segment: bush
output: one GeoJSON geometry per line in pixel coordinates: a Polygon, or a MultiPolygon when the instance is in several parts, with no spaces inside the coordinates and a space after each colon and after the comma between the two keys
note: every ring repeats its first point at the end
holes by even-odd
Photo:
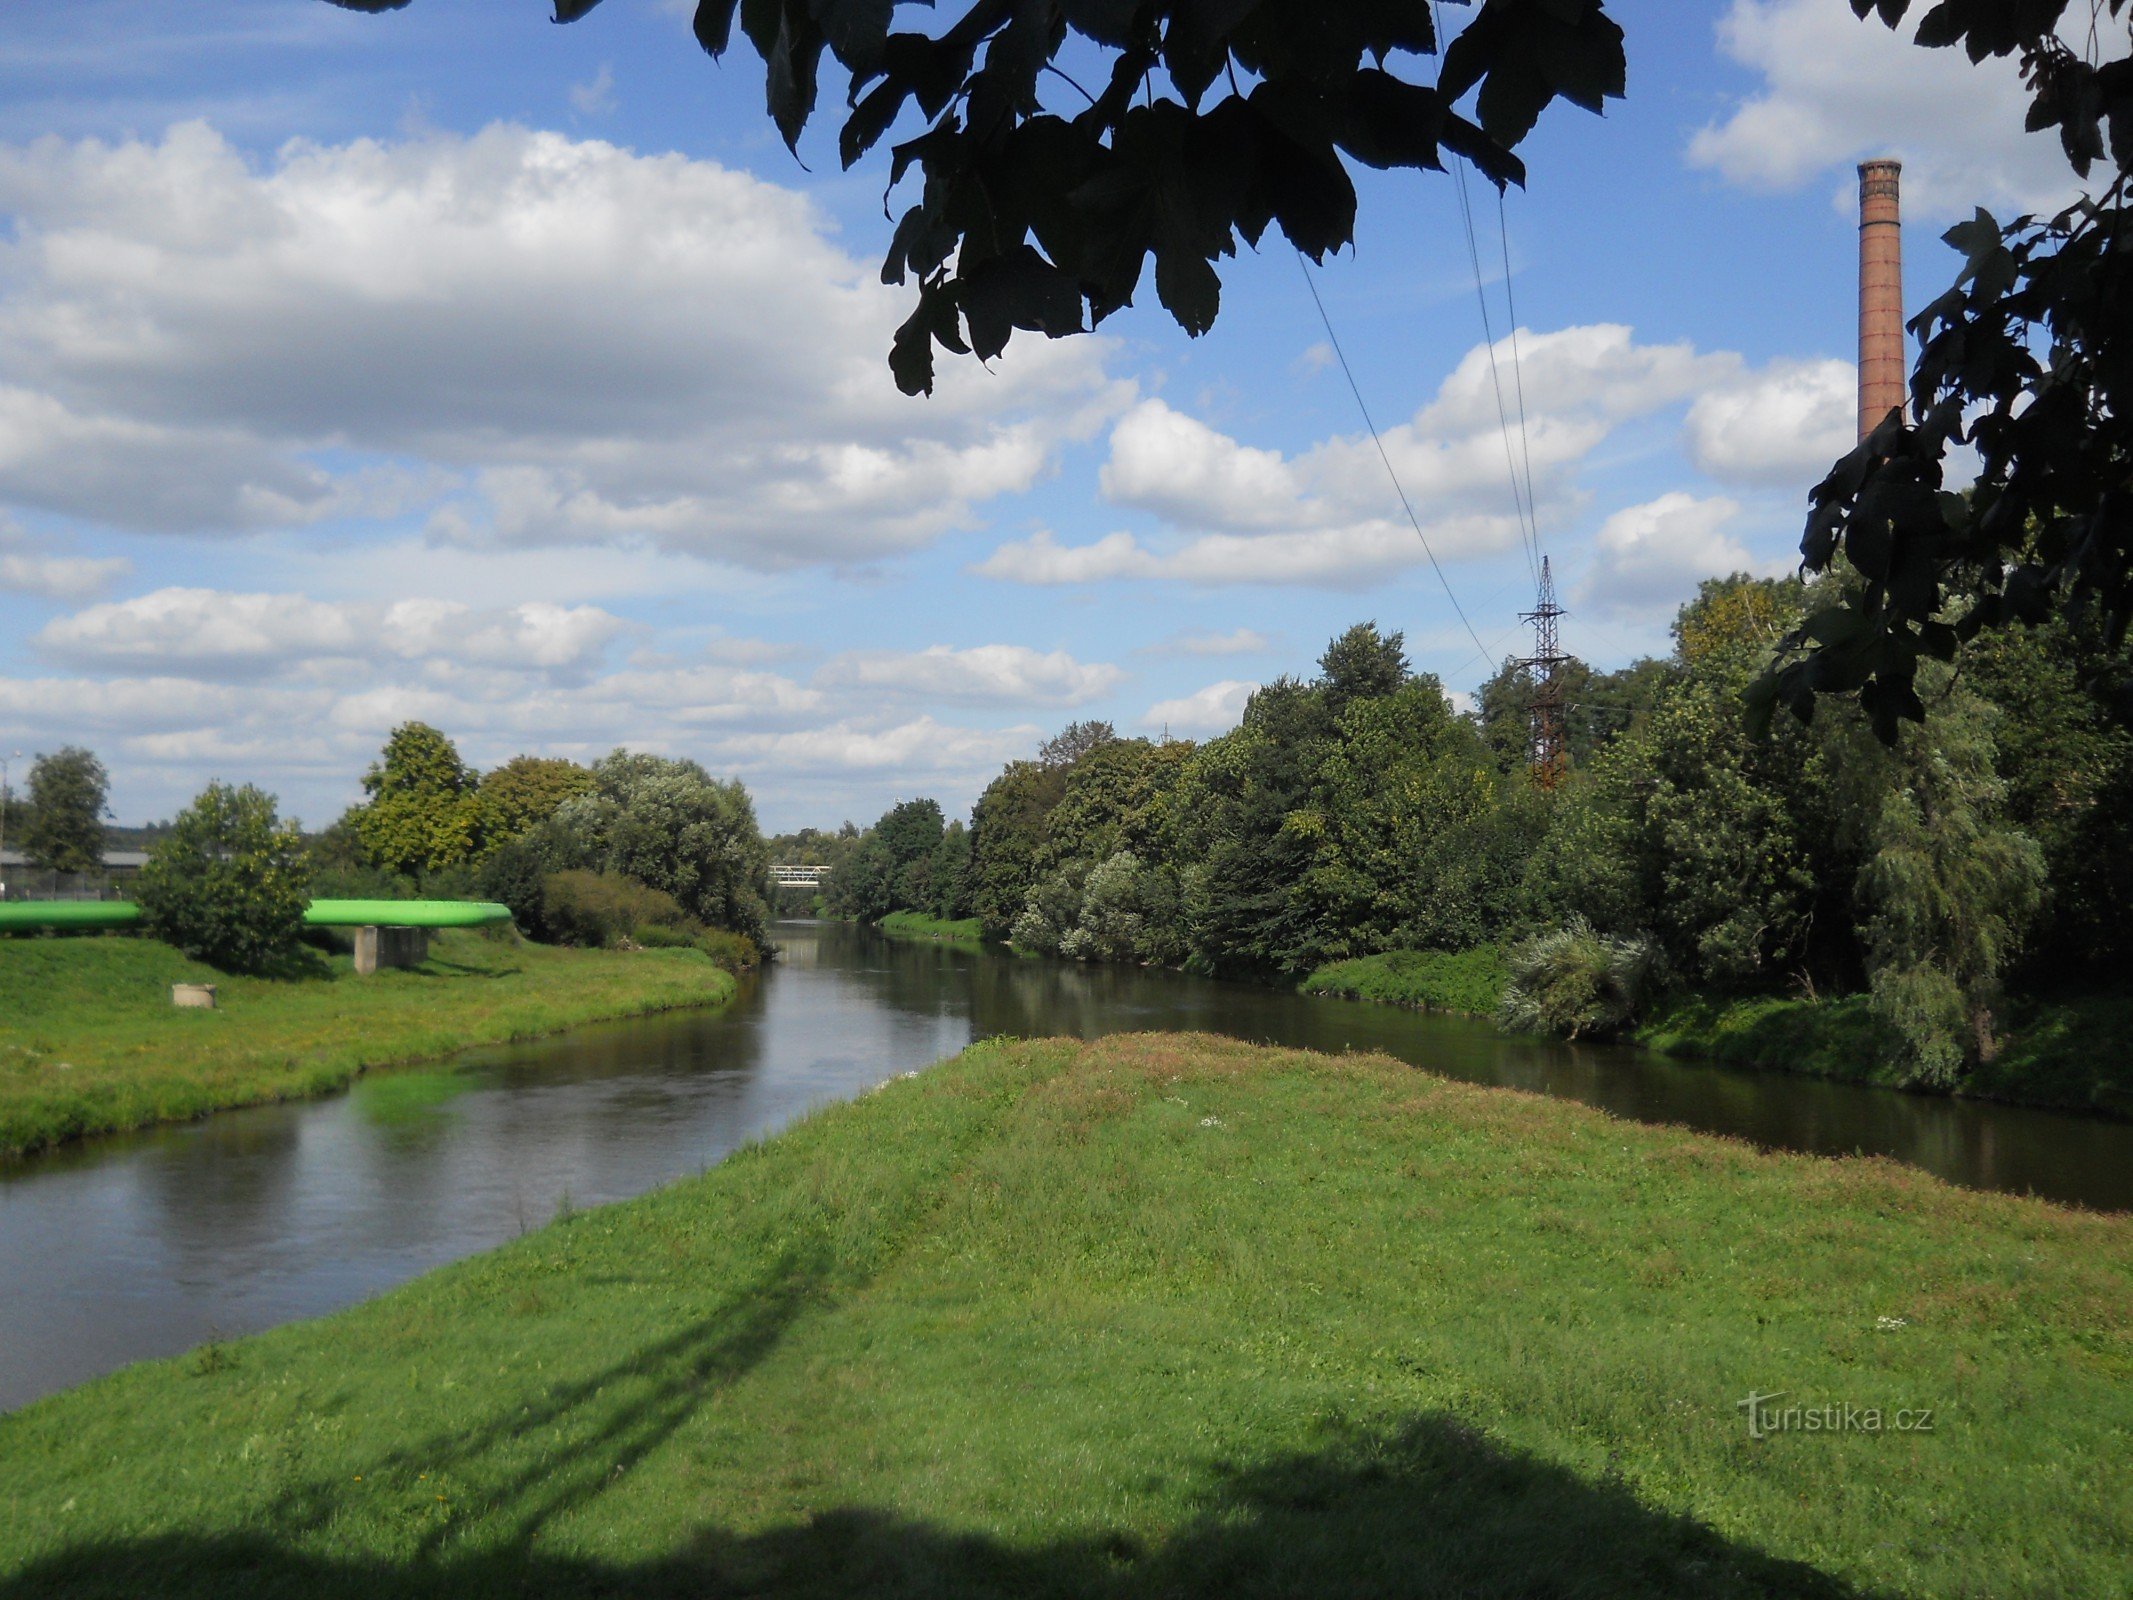
{"type": "Polygon", "coordinates": [[[731,973],[758,967],[763,957],[757,943],[746,935],[721,929],[706,929],[697,935],[695,942],[718,966],[731,973]]]}
{"type": "Polygon", "coordinates": [[[606,945],[653,925],[694,933],[696,925],[673,896],[619,874],[574,869],[549,874],[543,882],[543,915],[550,937],[557,943],[593,947],[606,945]]]}
{"type": "Polygon", "coordinates": [[[502,845],[482,865],[477,882],[481,897],[506,905],[521,932],[532,938],[546,941],[553,937],[547,918],[545,882],[549,874],[537,846],[520,837],[502,845]]]}
{"type": "Polygon", "coordinates": [[[286,960],[294,951],[302,925],[306,876],[300,832],[277,818],[274,798],[253,786],[235,787],[212,782],[159,841],[140,876],[137,895],[148,931],[192,957],[229,972],[260,972],[286,960]]]}
{"type": "Polygon", "coordinates": [[[1564,928],[1536,936],[1515,947],[1507,957],[1508,977],[1498,1015],[1505,1026],[1521,1031],[1552,1034],[1566,1038],[1617,1033],[1630,1024],[1643,1005],[1656,972],[1656,953],[1650,940],[1601,935],[1580,917],[1564,928]]]}

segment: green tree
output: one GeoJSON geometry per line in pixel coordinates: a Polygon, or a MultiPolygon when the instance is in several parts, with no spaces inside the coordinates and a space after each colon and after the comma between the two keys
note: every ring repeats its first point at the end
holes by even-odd
{"type": "Polygon", "coordinates": [[[1356,624],[1331,642],[1319,660],[1319,684],[1329,711],[1338,718],[1352,700],[1377,698],[1394,694],[1409,681],[1409,666],[1404,651],[1404,634],[1380,635],[1373,621],[1356,624]]]}
{"type": "Polygon", "coordinates": [[[591,766],[595,790],[563,803],[551,819],[528,837],[537,841],[553,836],[557,845],[548,852],[560,866],[618,873],[670,894],[698,920],[764,942],[767,909],[760,890],[770,861],[748,793],[738,779],[719,783],[696,762],[617,749],[591,766]]]}
{"type": "Polygon", "coordinates": [[[372,863],[387,871],[416,878],[467,863],[477,855],[480,844],[481,805],[477,778],[446,734],[423,722],[410,722],[393,729],[378,760],[365,774],[362,785],[369,798],[354,815],[354,826],[372,863]]]}
{"type": "Polygon", "coordinates": [[[1067,777],[1065,766],[1018,760],[1009,764],[985,789],[973,810],[969,902],[989,939],[1007,939],[1040,875],[1038,859],[1045,842],[1047,818],[1063,795],[1067,777]]]}
{"type": "Polygon", "coordinates": [[[2042,897],[2045,863],[2036,842],[2004,822],[2004,788],[1994,769],[1993,709],[1977,695],[1959,687],[1936,693],[1936,712],[1928,728],[1904,730],[1868,834],[1871,851],[1860,874],[1860,894],[1874,1008],[1906,1040],[1915,1080],[1945,1087],[1954,1083],[1966,1061],[1991,1058],[1999,1045],[1995,1014],[2004,974],[2042,897]]]}
{"type": "Polygon", "coordinates": [[[21,839],[25,855],[38,865],[60,872],[91,873],[102,868],[109,777],[102,763],[87,749],[68,745],[51,754],[38,754],[28,776],[29,819],[21,839]]]}
{"type": "Polygon", "coordinates": [[[148,931],[193,957],[230,972],[266,972],[292,954],[302,921],[307,874],[299,828],[278,818],[274,797],[250,785],[239,787],[211,782],[158,842],[140,876],[137,896],[148,931]]]}
{"type": "Polygon", "coordinates": [[[567,759],[519,755],[481,776],[478,783],[480,835],[484,849],[491,850],[509,840],[516,839],[552,816],[565,801],[592,791],[595,779],[587,769],[567,759]]]}
{"type": "Polygon", "coordinates": [[[947,920],[957,920],[971,916],[970,891],[971,835],[961,820],[952,820],[947,824],[932,864],[931,876],[934,898],[933,913],[947,920]]]}

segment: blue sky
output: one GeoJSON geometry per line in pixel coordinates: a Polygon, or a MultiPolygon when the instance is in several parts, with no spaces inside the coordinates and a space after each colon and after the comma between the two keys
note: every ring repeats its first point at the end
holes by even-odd
{"type": "MultiPolygon", "coordinates": [[[[619,744],[689,755],[748,782],[768,827],[870,819],[894,799],[931,793],[958,812],[999,766],[1076,716],[1199,738],[1231,725],[1252,684],[1308,671],[1328,637],[1358,619],[1405,631],[1414,662],[1463,694],[1522,644],[1532,580],[1514,512],[1454,180],[1364,173],[1357,247],[1315,274],[1335,330],[1484,655],[1456,617],[1362,427],[1293,253],[1275,237],[1227,267],[1217,328],[1192,342],[1148,299],[1082,340],[1019,338],[992,371],[957,366],[931,401],[897,396],[883,360],[903,296],[874,281],[886,234],[879,163],[840,173],[826,119],[793,159],[766,123],[754,57],[708,62],[672,0],[613,0],[567,29],[524,0],[428,0],[373,18],[306,0],[82,0],[0,14],[0,755],[80,742],[104,756],[122,820],[168,815],[211,777],[260,782],[314,826],[339,813],[391,725],[421,716],[485,766],[522,751],[587,757],[619,744]]],[[[1605,666],[1663,648],[1671,610],[1709,573],[1790,566],[1805,492],[1852,428],[1856,159],[1891,152],[1905,159],[1909,301],[1937,292],[1953,268],[1936,234],[1979,202],[2006,213],[2063,200],[2066,172],[2049,141],[2023,135],[2013,70],[1920,50],[1828,0],[1628,1],[1629,96],[1601,118],[1558,106],[1523,149],[1532,182],[1508,198],[1508,285],[1493,190],[1468,180],[1503,378],[1513,297],[1540,536],[1568,605],[1567,647],[1605,666]]]]}

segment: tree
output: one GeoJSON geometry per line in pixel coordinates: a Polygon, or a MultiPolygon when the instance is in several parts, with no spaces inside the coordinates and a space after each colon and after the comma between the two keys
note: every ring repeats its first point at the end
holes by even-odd
{"type": "Polygon", "coordinates": [[[1006,939],[1024,908],[1029,891],[1039,879],[1038,856],[1045,843],[1047,818],[1061,798],[1066,782],[1066,767],[1024,760],[1010,763],[986,788],[973,809],[969,901],[988,939],[1006,939]]]}
{"type": "Polygon", "coordinates": [[[476,855],[480,839],[481,810],[476,776],[446,735],[426,723],[410,722],[393,729],[378,760],[361,781],[369,800],[354,814],[354,826],[372,863],[388,871],[416,877],[466,863],[476,855]]]}
{"type": "MultiPolygon", "coordinates": [[[[1917,680],[1922,662],[1952,660],[1961,642],[1986,631],[2062,615],[2087,623],[2103,653],[2119,649],[2133,615],[2133,506],[2126,479],[2133,452],[2133,296],[2124,281],[2133,144],[2133,59],[2104,60],[2101,15],[2122,18],[2130,0],[2097,0],[2080,10],[2074,44],[2055,33],[2068,0],[1941,0],[1918,23],[1917,43],[1933,48],[1962,44],[1971,58],[2018,56],[2031,93],[2030,129],[2055,128],[2074,173],[2085,181],[2100,164],[2104,181],[2057,216],[2000,222],[1983,210],[1944,236],[1965,260],[1955,284],[1908,324],[1920,346],[1910,385],[1911,425],[1895,410],[1816,487],[1801,549],[1809,571],[1844,574],[1788,641],[1788,654],[1755,688],[1759,722],[1781,704],[1805,719],[1820,695],[1856,695],[1883,743],[1894,743],[1900,722],[1925,717],[1917,680]],[[1960,445],[1975,451],[1980,467],[1968,492],[1945,489],[1948,455],[1960,445]]],[[[1895,28],[1910,10],[1910,0],[1851,0],[1895,28]]]]}
{"type": "MultiPolygon", "coordinates": [[[[1157,298],[1191,336],[1207,331],[1218,313],[1220,282],[1213,261],[1233,255],[1239,238],[1256,248],[1271,224],[1314,261],[1351,242],[1357,199],[1347,164],[1439,170],[1447,154],[1465,158],[1498,187],[1524,177],[1514,150],[1557,96],[1595,112],[1624,89],[1622,33],[1596,0],[1483,0],[1472,22],[1447,44],[1436,36],[1433,6],[1289,0],[1082,0],[1058,6],[1011,0],[970,0],[951,23],[891,32],[897,10],[914,0],[699,0],[693,32],[712,57],[725,55],[736,21],[767,67],[768,113],[793,149],[814,111],[824,49],[850,77],[839,155],[850,168],[915,108],[926,130],[893,145],[891,191],[916,167],[921,191],[897,224],[881,274],[891,284],[917,279],[917,304],[891,344],[890,367],[906,394],[932,390],[935,346],[990,361],[1018,327],[1056,337],[1082,331],[1132,301],[1152,255],[1157,298]],[[1440,55],[1435,84],[1411,82],[1386,67],[1440,55]],[[1103,68],[1093,92],[1057,63],[1064,54],[1075,71],[1103,68]],[[1478,86],[1473,119],[1453,109],[1478,86]]],[[[555,0],[556,21],[576,21],[598,0],[555,0]]],[[[396,10],[408,0],[333,0],[351,10],[396,10]]]]}
{"type": "MultiPolygon", "coordinates": [[[[1906,729],[1896,751],[1897,781],[1887,784],[1870,831],[1872,850],[1860,878],[1873,1007],[1905,1039],[1915,1080],[1950,1086],[1967,1060],[1991,1058],[1999,1044],[1995,1016],[2002,977],[2042,896],[2043,854],[2031,838],[2004,824],[2004,789],[1993,768],[1992,709],[1975,695],[1959,688],[1942,690],[1929,730],[1906,729]]],[[[1945,667],[1930,676],[1946,682],[1945,667]]]]}
{"type": "Polygon", "coordinates": [[[170,832],[157,844],[140,876],[137,894],[148,930],[188,955],[230,972],[261,972],[291,954],[302,922],[306,875],[300,830],[277,819],[275,798],[250,785],[236,787],[214,781],[177,818],[170,832]]]}
{"type": "Polygon", "coordinates": [[[737,779],[719,783],[694,761],[617,750],[591,765],[594,791],[565,802],[532,836],[539,845],[551,831],[563,836],[548,853],[562,865],[623,874],[672,895],[689,913],[704,922],[764,942],[767,911],[760,889],[770,860],[747,791],[737,779]]]}
{"type": "Polygon", "coordinates": [[[479,822],[483,847],[490,850],[525,833],[554,814],[562,802],[593,790],[595,780],[587,769],[567,759],[518,755],[479,779],[479,822]]]}
{"type": "Polygon", "coordinates": [[[1404,634],[1397,632],[1381,637],[1374,622],[1357,623],[1333,641],[1319,659],[1320,681],[1329,709],[1337,718],[1352,700],[1386,696],[1395,693],[1409,680],[1409,666],[1404,653],[1404,634]]]}
{"type": "Polygon", "coordinates": [[[28,776],[29,820],[21,844],[27,857],[36,864],[59,872],[90,873],[102,868],[108,779],[105,767],[89,750],[69,745],[51,754],[38,754],[28,776]]]}

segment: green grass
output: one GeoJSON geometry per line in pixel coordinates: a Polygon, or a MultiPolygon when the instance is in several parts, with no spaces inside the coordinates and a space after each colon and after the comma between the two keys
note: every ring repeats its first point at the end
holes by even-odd
{"type": "Polygon", "coordinates": [[[1316,969],[1299,985],[1303,993],[1343,997],[1426,1010],[1489,1017],[1496,1013],[1507,977],[1499,951],[1491,945],[1458,952],[1428,951],[1396,951],[1338,962],[1316,969]]]}
{"type": "Polygon", "coordinates": [[[946,942],[977,943],[982,941],[982,924],[978,918],[945,919],[914,911],[900,911],[886,915],[878,925],[882,932],[898,937],[928,939],[946,942]]]}
{"type": "Polygon", "coordinates": [[[1420,1073],[1377,1056],[1328,1057],[1174,1035],[988,1044],[740,1153],[698,1180],[570,1219],[331,1318],[133,1368],[0,1419],[0,1598],[274,1596],[1089,1596],[2065,1596],[2122,1593],[2133,1545],[2123,1466],[2133,1431],[2133,1221],[1952,1188],[1891,1162],[1794,1157],[1420,1073]],[[1753,1388],[1808,1406],[1932,1408],[1932,1432],[1749,1435],[1736,1403],[1753,1388]]]}
{"type": "MultiPolygon", "coordinates": [[[[1669,1000],[1631,1035],[1636,1042],[1668,1054],[1849,1081],[1897,1086],[1906,1081],[1896,1038],[1870,1012],[1864,995],[1819,1002],[1766,996],[1725,998],[1691,995],[1669,1000]]],[[[2089,996],[2018,1006],[2009,1010],[2010,1035],[1994,1061],[1972,1067],[1959,1086],[1960,1093],[2051,1107],[2133,1113],[2133,998],[2089,996]]]]}
{"type": "Polygon", "coordinates": [[[306,976],[274,979],[230,977],[188,960],[169,946],[135,937],[0,939],[0,1160],[75,1138],[185,1118],[228,1107],[315,1095],[342,1087],[366,1068],[441,1056],[466,1047],[553,1032],[592,1021],[722,1001],[734,993],[734,980],[694,949],[623,952],[553,949],[462,931],[435,936],[424,965],[357,979],[347,956],[315,957],[306,976]],[[219,987],[217,1010],[178,1010],[170,1004],[170,984],[211,981],[219,987]]]}

